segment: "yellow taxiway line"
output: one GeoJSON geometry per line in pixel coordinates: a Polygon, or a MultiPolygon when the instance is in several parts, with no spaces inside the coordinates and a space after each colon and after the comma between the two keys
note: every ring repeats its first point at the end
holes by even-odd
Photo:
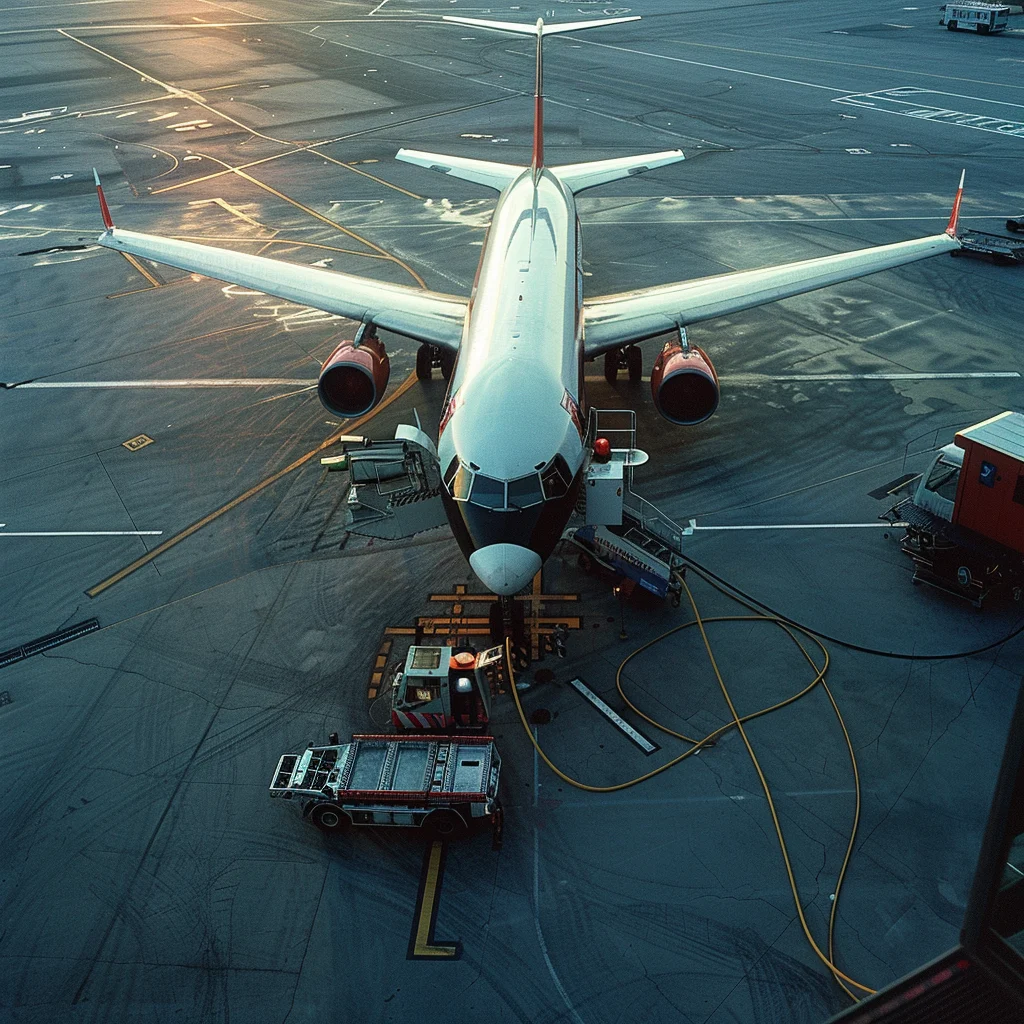
{"type": "Polygon", "coordinates": [[[459,944],[447,943],[435,943],[433,933],[437,912],[443,872],[444,843],[435,839],[427,852],[415,919],[415,926],[408,954],[408,959],[457,959],[459,954],[459,944]]]}
{"type": "Polygon", "coordinates": [[[109,577],[84,591],[90,598],[94,598],[220,517],[308,462],[336,442],[344,434],[366,423],[411,388],[416,381],[415,373],[411,373],[402,383],[373,410],[353,422],[345,421],[339,425],[339,429],[314,449],[306,453],[285,467],[256,484],[226,504],[203,517],[109,577]]]}

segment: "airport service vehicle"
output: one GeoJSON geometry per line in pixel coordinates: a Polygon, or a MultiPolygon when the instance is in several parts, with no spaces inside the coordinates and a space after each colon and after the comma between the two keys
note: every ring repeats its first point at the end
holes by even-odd
{"type": "Polygon", "coordinates": [[[349,743],[339,744],[334,733],[328,746],[309,745],[302,754],[288,753],[280,758],[270,786],[270,796],[302,800],[302,814],[325,833],[339,833],[354,825],[420,827],[441,838],[458,834],[473,824],[488,823],[500,829],[501,811],[498,794],[501,761],[491,736],[466,736],[454,737],[380,734],[354,735],[349,743]]]}
{"type": "Polygon", "coordinates": [[[1016,265],[1024,262],[1024,241],[1007,236],[973,230],[967,230],[960,236],[961,248],[950,252],[950,257],[972,257],[987,260],[999,265],[1016,265]]]}
{"type": "Polygon", "coordinates": [[[1010,10],[1008,6],[983,3],[965,3],[961,4],[945,4],[939,21],[950,30],[974,31],[983,34],[1000,32],[1006,29],[1010,10]]]}
{"type": "Polygon", "coordinates": [[[684,160],[680,149],[549,167],[544,158],[543,45],[548,36],[639,21],[635,16],[558,24],[524,24],[445,16],[445,22],[532,37],[536,45],[532,152],[527,165],[401,149],[399,160],[494,189],[500,193],[482,247],[476,279],[468,296],[456,296],[115,227],[97,174],[96,181],[104,229],[99,245],[349,318],[360,325],[353,339],[341,342],[323,364],[316,389],[323,404],[339,418],[360,417],[381,402],[390,377],[390,362],[379,330],[392,332],[431,347],[416,363],[422,377],[438,362],[449,378],[437,442],[443,511],[476,576],[494,593],[508,599],[529,584],[560,539],[572,513],[587,463],[584,361],[604,357],[606,374],[612,377],[623,363],[635,379],[642,369],[636,342],[667,337],[649,378],[653,402],[665,420],[681,426],[698,425],[714,413],[719,403],[719,380],[709,356],[686,339],[687,326],[955,250],[963,174],[945,230],[925,237],[788,263],[592,297],[584,296],[583,246],[575,196],[581,191],[684,160]]]}
{"type": "Polygon", "coordinates": [[[670,596],[673,606],[678,607],[681,600],[681,586],[675,575],[682,567],[682,560],[656,538],[642,532],[626,523],[620,526],[585,526],[572,532],[572,541],[583,549],[578,557],[578,565],[584,572],[591,572],[596,565],[607,569],[660,598],[670,596]]]}
{"type": "Polygon", "coordinates": [[[415,645],[409,648],[404,665],[394,679],[391,719],[397,729],[459,732],[469,730],[485,731],[489,721],[491,693],[486,668],[500,662],[504,655],[504,647],[498,646],[478,654],[470,648],[415,645]]]}
{"type": "Polygon", "coordinates": [[[991,592],[1001,590],[1019,601],[1024,591],[1024,413],[1006,412],[957,433],[953,443],[942,448],[922,475],[913,496],[897,503],[883,516],[891,522],[906,525],[900,548],[915,561],[914,583],[924,583],[968,599],[978,608],[991,592]]]}

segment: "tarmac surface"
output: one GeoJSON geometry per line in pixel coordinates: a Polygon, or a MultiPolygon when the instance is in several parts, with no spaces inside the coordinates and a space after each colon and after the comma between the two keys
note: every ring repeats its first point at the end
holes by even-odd
{"type": "MultiPolygon", "coordinates": [[[[0,13],[0,524],[0,650],[95,617],[99,631],[0,669],[0,1020],[27,1022],[573,1021],[822,1022],[850,1002],[802,934],[765,796],[737,733],[639,786],[608,794],[575,790],[539,763],[509,695],[497,698],[493,726],[503,758],[504,847],[496,853],[485,834],[448,844],[433,936],[459,945],[459,956],[410,960],[426,845],[418,835],[372,829],[329,840],[266,793],[279,754],[378,724],[366,688],[383,630],[438,612],[429,595],[475,581],[446,528],[391,544],[344,537],[344,475],[322,473],[315,451],[340,430],[311,390],[322,359],[354,326],[334,317],[118,255],[93,244],[101,226],[90,171],[99,168],[117,224],[466,295],[494,193],[393,160],[401,145],[516,162],[529,154],[531,43],[437,22],[443,12],[521,21],[642,14],[643,22],[548,42],[547,159],[560,163],[681,146],[687,161],[591,191],[580,200],[590,295],[900,240],[942,230],[962,167],[968,169],[962,223],[987,231],[1024,212],[1024,36],[946,33],[934,9],[887,2],[506,6],[391,1],[6,3],[0,13]],[[128,574],[122,570],[198,522],[203,524],[128,574]]],[[[912,583],[894,532],[878,527],[890,483],[921,468],[957,429],[1021,404],[1022,270],[939,258],[693,328],[722,375],[722,407],[704,426],[678,429],[658,418],[646,388],[609,387],[592,364],[591,404],[637,409],[639,445],[652,454],[635,487],[679,521],[696,518],[692,557],[761,601],[824,633],[871,649],[920,655],[978,649],[1012,632],[1022,606],[992,601],[983,611],[912,583]]],[[[956,943],[1024,655],[1020,636],[977,656],[947,660],[894,659],[830,644],[828,681],[857,754],[863,806],[835,924],[835,964],[863,986],[883,987],[956,943]]],[[[567,657],[524,672],[523,706],[553,713],[535,733],[562,771],[600,787],[638,777],[687,748],[625,710],[615,688],[616,667],[635,648],[692,617],[692,609],[636,600],[620,610],[607,577],[583,575],[566,545],[544,567],[543,593],[579,595],[567,657]],[[661,748],[647,758],[565,682],[578,675],[661,748]]],[[[772,788],[808,925],[821,950],[855,813],[854,781],[842,730],[820,686],[797,703],[748,724],[748,734],[772,788]]],[[[697,630],[689,628],[643,651],[622,674],[632,700],[671,728],[699,737],[731,720],[697,630]]],[[[777,626],[748,622],[708,625],[718,666],[741,713],[769,706],[808,684],[815,673],[777,626]]],[[[439,379],[410,387],[360,429],[384,438],[416,411],[433,430],[445,389],[439,379]]],[[[746,610],[690,574],[701,616],[746,615],[746,610]]],[[[416,346],[388,336],[394,389],[412,372],[416,346]]]]}

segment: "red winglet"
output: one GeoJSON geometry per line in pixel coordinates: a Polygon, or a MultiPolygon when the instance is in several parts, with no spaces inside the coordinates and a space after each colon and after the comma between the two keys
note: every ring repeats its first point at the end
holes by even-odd
{"type": "Polygon", "coordinates": [[[953,238],[957,237],[959,213],[963,194],[965,175],[965,168],[962,172],[961,177],[948,224],[945,230],[946,234],[953,238]]]}
{"type": "Polygon", "coordinates": [[[114,229],[114,225],[103,191],[98,174],[94,167],[94,178],[100,206],[102,219],[106,230],[110,231],[114,229]]]}

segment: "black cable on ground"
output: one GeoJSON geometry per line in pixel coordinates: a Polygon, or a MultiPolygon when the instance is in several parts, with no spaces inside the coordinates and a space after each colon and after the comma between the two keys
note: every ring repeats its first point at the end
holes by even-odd
{"type": "Polygon", "coordinates": [[[978,655],[1003,645],[1024,632],[1024,619],[1004,637],[972,650],[939,654],[918,654],[886,651],[868,647],[834,637],[785,615],[714,573],[689,556],[683,555],[684,559],[699,575],[718,589],[727,588],[727,596],[736,596],[764,611],[770,616],[823,640],[854,651],[898,660],[923,661],[957,660],[978,655]]]}

